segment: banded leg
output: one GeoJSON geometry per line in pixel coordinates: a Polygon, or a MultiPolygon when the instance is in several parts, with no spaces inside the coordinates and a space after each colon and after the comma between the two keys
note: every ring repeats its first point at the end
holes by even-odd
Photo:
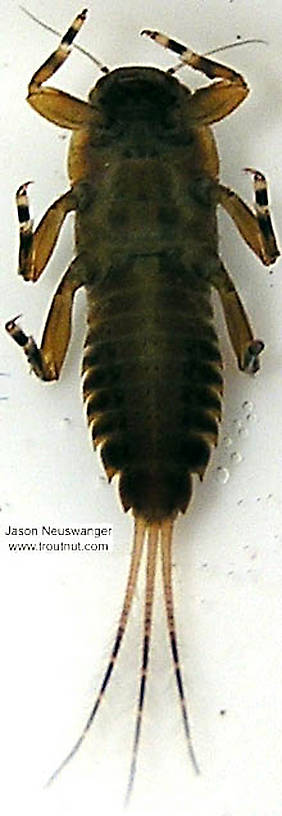
{"type": "Polygon", "coordinates": [[[27,100],[31,106],[45,118],[58,125],[65,128],[78,129],[87,125],[91,118],[91,107],[86,103],[66,93],[52,87],[42,88],[42,84],[48,80],[61,66],[65,62],[71,51],[71,45],[75,37],[78,33],[86,18],[86,9],[84,9],[75,19],[60,42],[58,47],[40,67],[33,76],[28,87],[28,95],[27,100]]]}
{"type": "Polygon", "coordinates": [[[274,263],[280,254],[276,241],[268,203],[268,198],[267,183],[264,175],[258,171],[246,167],[246,172],[250,172],[254,178],[255,208],[256,212],[254,214],[250,209],[236,193],[223,185],[218,184],[219,196],[219,202],[230,216],[245,241],[259,258],[264,265],[269,265],[274,263]]]}
{"type": "Polygon", "coordinates": [[[19,274],[26,280],[37,281],[44,269],[53,251],[66,216],[68,213],[76,208],[76,201],[72,189],[56,200],[48,209],[34,233],[33,232],[33,222],[30,217],[29,202],[27,191],[30,181],[20,187],[17,192],[16,197],[20,230],[19,267],[19,274]]]}
{"type": "Polygon", "coordinates": [[[234,286],[233,282],[223,264],[221,262],[220,272],[214,284],[219,294],[223,308],[226,322],[231,343],[237,359],[239,369],[247,373],[255,374],[259,370],[260,366],[258,357],[264,348],[264,344],[262,340],[256,339],[253,334],[248,318],[238,294],[234,286]]]}
{"type": "Polygon", "coordinates": [[[248,93],[248,87],[243,77],[232,69],[208,58],[200,55],[174,40],[157,31],[145,30],[141,33],[148,36],[162,46],[169,49],[178,55],[183,63],[204,74],[210,79],[221,80],[208,87],[201,88],[192,95],[189,104],[189,114],[191,114],[191,123],[196,126],[208,125],[220,120],[236,109],[241,102],[245,99],[248,93]]]}
{"type": "Polygon", "coordinates": [[[46,323],[40,349],[36,344],[32,336],[27,336],[17,324],[16,319],[9,321],[6,325],[6,330],[11,336],[22,348],[34,373],[42,380],[49,381],[58,379],[65,357],[70,339],[71,327],[71,317],[73,298],[76,291],[83,283],[83,268],[79,259],[75,259],[63,277],[54,296],[46,323]]]}

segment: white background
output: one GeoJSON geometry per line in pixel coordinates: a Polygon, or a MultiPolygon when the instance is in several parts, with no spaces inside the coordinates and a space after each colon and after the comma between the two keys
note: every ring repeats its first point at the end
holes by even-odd
{"type": "MultiPolygon", "coordinates": [[[[115,676],[91,734],[67,769],[48,792],[42,789],[46,779],[73,745],[89,712],[111,648],[125,584],[132,536],[132,519],[122,513],[114,487],[107,484],[89,442],[81,403],[79,373],[85,323],[83,294],[78,296],[73,337],[60,384],[45,385],[28,376],[24,358],[4,332],[4,322],[22,311],[24,329],[39,339],[51,295],[72,254],[72,231],[70,218],[46,273],[35,287],[17,278],[17,222],[13,195],[20,183],[33,178],[31,193],[36,221],[54,198],[66,190],[65,159],[67,135],[35,114],[24,101],[28,79],[56,45],[56,38],[26,17],[14,2],[2,4],[1,19],[1,288],[0,383],[3,399],[0,403],[1,464],[1,617],[4,633],[1,675],[3,710],[0,723],[3,748],[1,795],[5,797],[5,814],[23,813],[77,816],[119,811],[126,785],[133,735],[141,638],[142,579],[134,602],[132,618],[115,676]],[[67,525],[103,522],[114,525],[115,546],[111,554],[9,554],[4,531],[13,520],[67,525]]],[[[259,335],[266,343],[262,371],[254,380],[238,373],[220,316],[219,323],[226,368],[225,412],[220,444],[203,485],[198,488],[191,512],[176,523],[174,576],[178,630],[196,754],[203,774],[196,779],[188,761],[167,642],[161,596],[157,595],[150,676],[132,813],[170,814],[172,810],[192,816],[281,816],[282,703],[281,694],[281,484],[282,460],[281,379],[281,313],[282,291],[281,262],[277,262],[274,273],[264,269],[243,243],[228,217],[220,219],[221,251],[259,335]]],[[[282,244],[281,190],[282,186],[281,154],[282,124],[281,82],[282,14],[279,0],[173,0],[103,0],[102,4],[89,2],[89,18],[78,41],[112,67],[124,64],[149,64],[167,68],[175,58],[138,35],[143,27],[159,28],[202,53],[240,37],[266,38],[268,45],[249,45],[218,56],[246,76],[253,92],[240,109],[216,127],[222,163],[222,180],[250,200],[252,185],[241,169],[249,165],[263,170],[269,178],[275,225],[282,244]]],[[[93,65],[75,52],[53,83],[84,98],[99,76],[93,65]]],[[[44,0],[29,0],[29,10],[64,33],[78,11],[77,0],[62,0],[57,5],[44,0]]],[[[187,69],[181,76],[192,88],[202,81],[187,69]]]]}

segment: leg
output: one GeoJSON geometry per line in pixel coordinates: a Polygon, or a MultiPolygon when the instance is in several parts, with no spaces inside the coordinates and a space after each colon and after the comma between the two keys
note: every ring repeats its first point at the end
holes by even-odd
{"type": "Polygon", "coordinates": [[[69,128],[73,130],[84,126],[90,121],[91,115],[91,107],[85,102],[81,101],[62,91],[52,88],[41,88],[42,84],[48,80],[59,68],[69,56],[71,50],[70,46],[81,27],[86,17],[86,10],[83,10],[75,19],[73,23],[64,36],[55,52],[47,59],[33,76],[29,84],[27,102],[45,118],[62,127],[69,128]]]}
{"type": "Polygon", "coordinates": [[[226,322],[232,346],[237,359],[239,369],[247,373],[255,374],[260,368],[258,357],[264,347],[264,343],[261,340],[255,339],[247,316],[242,303],[231,279],[222,263],[216,280],[212,281],[219,294],[223,308],[226,322]]]}
{"type": "Polygon", "coordinates": [[[218,185],[219,195],[219,202],[225,209],[232,218],[243,238],[253,251],[260,259],[264,265],[269,265],[275,262],[280,253],[277,246],[268,205],[267,187],[266,180],[263,174],[257,171],[248,169],[246,170],[254,175],[254,185],[256,214],[254,214],[244,202],[230,189],[222,185],[218,185]]]}
{"type": "Polygon", "coordinates": [[[165,47],[180,55],[181,62],[201,72],[211,79],[221,80],[208,87],[202,88],[196,91],[189,101],[189,116],[191,113],[191,123],[196,126],[208,125],[220,120],[236,109],[248,94],[248,87],[242,76],[233,70],[206,57],[201,56],[167,36],[155,31],[145,30],[141,32],[165,47]]]}
{"type": "Polygon", "coordinates": [[[67,213],[75,209],[76,205],[76,201],[72,189],[54,202],[46,212],[33,235],[33,223],[30,217],[28,196],[27,195],[28,182],[19,188],[16,197],[20,230],[19,269],[19,273],[26,280],[36,281],[40,276],[44,269],[52,253],[67,213]]]}
{"type": "Polygon", "coordinates": [[[6,329],[11,336],[23,349],[31,366],[32,371],[41,379],[47,381],[58,379],[68,347],[71,329],[71,315],[73,299],[75,292],[83,283],[83,270],[80,260],[75,259],[63,277],[55,294],[51,305],[44,331],[40,350],[37,346],[33,338],[26,335],[16,323],[16,319],[9,321],[6,325],[6,329]]]}

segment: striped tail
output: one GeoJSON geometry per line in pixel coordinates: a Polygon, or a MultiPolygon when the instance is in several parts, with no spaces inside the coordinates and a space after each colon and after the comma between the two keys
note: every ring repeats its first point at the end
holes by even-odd
{"type": "Polygon", "coordinates": [[[171,572],[171,557],[174,516],[160,522],[153,522],[149,523],[138,515],[135,520],[135,528],[133,549],[124,601],[116,636],[108,665],[98,694],[83,731],[72,749],[51,776],[47,783],[51,783],[74,756],[84,740],[92,724],[98,709],[104,696],[114,668],[123,638],[128,620],[138,575],[145,538],[147,538],[147,552],[143,648],[136,723],[130,770],[125,802],[126,807],[129,803],[134,785],[143,716],[150,648],[156,567],[159,546],[161,550],[162,562],[163,585],[169,635],[175,675],[181,706],[182,715],[189,753],[195,772],[199,773],[198,767],[192,744],[187,708],[179,660],[175,626],[171,572]]]}
{"type": "Polygon", "coordinates": [[[135,522],[135,527],[133,548],[124,601],[117,632],[110,658],[100,689],[93,707],[85,726],[80,736],[70,752],[60,764],[48,780],[47,785],[51,784],[76,753],[84,740],[87,733],[94,719],[101,702],[104,696],[118,655],[125,631],[128,620],[140,565],[146,530],[146,524],[143,519],[137,518],[135,522]]]}
{"type": "Polygon", "coordinates": [[[171,569],[172,561],[172,542],[173,520],[169,519],[163,523],[161,529],[161,547],[162,557],[163,585],[167,618],[168,629],[176,681],[181,707],[183,721],[189,753],[195,772],[199,775],[199,769],[193,748],[189,723],[187,707],[179,659],[175,625],[171,569]]]}
{"type": "Polygon", "coordinates": [[[148,540],[147,563],[145,601],[143,651],[137,715],[134,740],[129,779],[125,801],[125,808],[129,803],[134,783],[144,706],[145,693],[149,659],[150,639],[152,624],[152,615],[158,543],[160,544],[162,559],[163,586],[170,642],[176,682],[180,700],[183,721],[190,758],[195,771],[198,775],[199,770],[192,744],[188,713],[179,659],[175,625],[171,571],[171,558],[174,515],[160,523],[156,522],[148,525],[148,540]]]}

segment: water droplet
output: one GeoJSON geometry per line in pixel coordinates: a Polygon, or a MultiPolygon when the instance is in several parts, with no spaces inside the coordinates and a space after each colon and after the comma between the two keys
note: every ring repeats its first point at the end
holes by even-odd
{"type": "Polygon", "coordinates": [[[108,483],[106,478],[103,474],[99,474],[96,478],[95,481],[95,485],[96,489],[99,489],[104,488],[108,486],[108,483]]]}
{"type": "Polygon", "coordinates": [[[61,419],[60,419],[59,423],[60,427],[64,429],[68,428],[71,424],[72,421],[70,417],[69,417],[66,416],[61,419]]]}
{"type": "Polygon", "coordinates": [[[219,465],[216,469],[216,475],[217,481],[221,483],[222,484],[226,484],[229,479],[230,475],[228,469],[224,467],[220,466],[219,465]]]}
{"type": "Polygon", "coordinates": [[[246,400],[245,400],[242,405],[242,409],[243,407],[244,411],[246,411],[250,413],[252,412],[254,406],[253,402],[246,400]]]}
{"type": "Polygon", "coordinates": [[[222,443],[224,447],[230,447],[232,443],[232,438],[227,435],[226,434],[223,438],[222,443]]]}
{"type": "Polygon", "coordinates": [[[249,433],[248,429],[243,426],[238,430],[238,436],[239,434],[241,438],[247,438],[249,434],[249,433]]]}
{"type": "Polygon", "coordinates": [[[242,424],[241,420],[236,419],[232,421],[234,422],[233,423],[238,433],[239,433],[240,429],[242,428],[242,424]]]}
{"type": "Polygon", "coordinates": [[[239,464],[242,460],[242,456],[239,452],[235,451],[233,451],[230,456],[232,463],[239,464]]]}
{"type": "Polygon", "coordinates": [[[256,422],[257,420],[257,415],[252,413],[248,413],[246,416],[246,420],[249,422],[256,422]]]}

